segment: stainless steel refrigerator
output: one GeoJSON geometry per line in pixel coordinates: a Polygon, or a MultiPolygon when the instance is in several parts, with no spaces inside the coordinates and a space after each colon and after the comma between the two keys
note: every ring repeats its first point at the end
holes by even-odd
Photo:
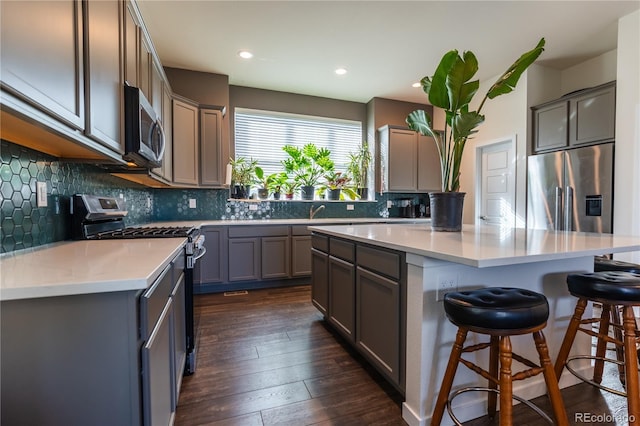
{"type": "Polygon", "coordinates": [[[597,145],[529,156],[528,162],[527,227],[531,229],[564,230],[603,233],[612,233],[612,228],[614,143],[597,145]]]}

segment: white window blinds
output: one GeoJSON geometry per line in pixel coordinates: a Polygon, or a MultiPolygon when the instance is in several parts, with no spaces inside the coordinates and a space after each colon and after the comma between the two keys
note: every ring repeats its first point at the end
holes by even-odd
{"type": "Polygon", "coordinates": [[[337,171],[345,171],[348,160],[348,154],[357,150],[362,142],[362,123],[355,121],[266,111],[241,108],[235,108],[235,157],[255,158],[267,174],[283,171],[282,161],[288,156],[281,148],[285,145],[293,145],[301,147],[308,143],[313,143],[318,147],[325,147],[329,149],[337,171]]]}

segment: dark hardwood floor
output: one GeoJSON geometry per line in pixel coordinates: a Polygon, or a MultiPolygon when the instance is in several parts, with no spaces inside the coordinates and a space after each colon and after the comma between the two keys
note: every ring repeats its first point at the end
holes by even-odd
{"type": "MultiPolygon", "coordinates": [[[[216,294],[196,296],[196,317],[199,324],[199,342],[196,374],[184,378],[176,418],[176,426],[207,425],[242,426],[265,425],[405,425],[401,415],[402,396],[334,333],[310,301],[310,289],[307,285],[278,289],[254,290],[245,295],[227,296],[216,294]]],[[[562,391],[571,424],[612,424],[616,423],[576,421],[575,413],[598,415],[614,414],[625,404],[623,398],[607,396],[589,385],[582,384],[562,391]]],[[[514,410],[517,425],[541,425],[545,423],[517,405],[514,410]]],[[[482,418],[466,424],[479,425],[499,424],[493,420],[482,418]]],[[[542,397],[535,400],[545,411],[550,412],[549,404],[542,397]]]]}

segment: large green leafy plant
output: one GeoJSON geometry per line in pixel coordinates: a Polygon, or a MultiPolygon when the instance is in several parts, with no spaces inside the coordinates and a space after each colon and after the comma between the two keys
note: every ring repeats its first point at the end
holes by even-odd
{"type": "Polygon", "coordinates": [[[433,129],[432,118],[422,110],[417,110],[410,113],[406,120],[411,129],[419,132],[423,135],[433,137],[438,149],[441,164],[442,192],[454,192],[459,190],[460,166],[465,145],[469,137],[477,132],[477,127],[484,122],[485,117],[480,113],[485,101],[513,91],[521,75],[538,57],[544,50],[545,41],[543,37],[535,48],[525,53],[508,68],[488,90],[476,111],[469,111],[469,105],[479,88],[479,80],[471,80],[478,70],[478,62],[473,52],[465,51],[461,57],[457,50],[450,51],[443,56],[433,76],[422,78],[421,84],[430,104],[445,111],[445,128],[443,132],[433,129]]]}
{"type": "Polygon", "coordinates": [[[282,161],[286,171],[301,186],[314,186],[326,172],[334,169],[334,164],[330,157],[330,151],[326,148],[318,148],[314,143],[308,143],[301,148],[296,146],[286,145],[282,148],[290,157],[282,161]]]}

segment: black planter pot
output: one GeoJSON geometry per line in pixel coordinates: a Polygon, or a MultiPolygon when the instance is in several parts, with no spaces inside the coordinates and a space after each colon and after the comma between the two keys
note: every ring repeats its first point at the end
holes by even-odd
{"type": "Polygon", "coordinates": [[[312,200],[314,199],[314,195],[315,187],[313,186],[302,186],[301,189],[301,199],[304,200],[312,200]]]}
{"type": "Polygon", "coordinates": [[[359,196],[361,201],[362,200],[368,200],[368,188],[364,187],[366,188],[357,188],[357,193],[359,196]]]}
{"type": "Polygon", "coordinates": [[[240,199],[246,199],[249,197],[250,191],[250,185],[234,185],[234,189],[231,198],[240,199]]]}
{"type": "Polygon", "coordinates": [[[268,198],[269,194],[269,190],[266,188],[259,188],[258,191],[258,198],[264,200],[268,198]]]}
{"type": "Polygon", "coordinates": [[[430,201],[431,223],[431,229],[437,231],[456,232],[461,231],[462,225],[462,219],[464,196],[467,194],[463,192],[438,192],[436,193],[429,193],[430,201]]]}
{"type": "Polygon", "coordinates": [[[280,200],[281,194],[281,192],[274,192],[273,194],[274,200],[280,200]]]}
{"type": "Polygon", "coordinates": [[[341,189],[339,188],[337,189],[327,189],[326,193],[327,195],[327,199],[330,200],[339,200],[340,198],[341,189]]]}

